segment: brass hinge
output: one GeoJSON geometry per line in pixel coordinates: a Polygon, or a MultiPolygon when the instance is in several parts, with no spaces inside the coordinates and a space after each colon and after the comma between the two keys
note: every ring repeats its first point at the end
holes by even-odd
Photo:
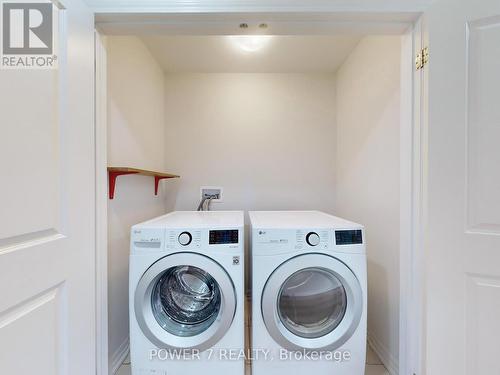
{"type": "Polygon", "coordinates": [[[417,54],[415,62],[415,66],[417,71],[424,68],[428,63],[429,61],[429,51],[428,47],[426,47],[423,49],[417,54]]]}

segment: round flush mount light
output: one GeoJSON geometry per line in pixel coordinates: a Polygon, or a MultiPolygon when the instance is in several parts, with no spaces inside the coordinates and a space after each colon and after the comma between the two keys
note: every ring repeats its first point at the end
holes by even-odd
{"type": "Polygon", "coordinates": [[[232,44],[240,50],[246,52],[256,52],[262,49],[268,45],[272,38],[272,36],[266,35],[237,35],[229,37],[232,44]]]}

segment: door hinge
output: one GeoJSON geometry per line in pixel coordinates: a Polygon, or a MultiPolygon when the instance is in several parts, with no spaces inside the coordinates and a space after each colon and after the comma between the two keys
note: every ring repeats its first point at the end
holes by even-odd
{"type": "Polygon", "coordinates": [[[415,62],[415,66],[417,71],[422,69],[428,64],[429,60],[429,51],[428,47],[425,47],[417,54],[415,62]]]}

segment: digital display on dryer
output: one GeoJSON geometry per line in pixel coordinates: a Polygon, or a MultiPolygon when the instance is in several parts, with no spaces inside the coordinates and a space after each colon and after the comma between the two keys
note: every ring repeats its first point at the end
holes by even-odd
{"type": "Polygon", "coordinates": [[[213,230],[209,231],[209,245],[228,244],[237,244],[239,240],[238,231],[239,230],[213,230]]]}

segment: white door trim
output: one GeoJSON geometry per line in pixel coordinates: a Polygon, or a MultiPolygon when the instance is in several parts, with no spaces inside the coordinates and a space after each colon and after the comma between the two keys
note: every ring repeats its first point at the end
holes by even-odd
{"type": "MultiPolygon", "coordinates": [[[[423,222],[422,211],[426,179],[424,134],[425,104],[423,89],[414,76],[414,49],[421,32],[419,21],[407,24],[403,36],[401,76],[402,80],[401,93],[402,102],[400,150],[401,150],[400,211],[400,246],[401,252],[400,275],[400,336],[399,373],[403,375],[415,373],[423,359],[421,355],[424,299],[423,294],[423,222]]],[[[106,216],[107,206],[106,113],[106,66],[105,51],[102,43],[103,35],[113,28],[109,24],[95,32],[101,42],[96,48],[102,51],[96,51],[96,175],[97,209],[97,263],[98,271],[97,284],[98,300],[97,323],[101,346],[107,343],[107,277],[106,273],[107,255],[107,220],[106,216]]],[[[97,375],[108,375],[106,363],[108,359],[107,351],[102,348],[98,352],[100,365],[97,375]]],[[[142,20],[138,23],[133,13],[128,13],[125,18],[132,17],[133,29],[140,35],[140,22],[146,29],[150,26],[146,19],[147,15],[136,15],[142,20]]],[[[299,14],[303,23],[318,16],[310,9],[303,9],[299,14]]],[[[192,24],[192,30],[199,34],[199,26],[192,19],[178,25],[186,36],[186,25],[192,24]]],[[[360,21],[350,24],[349,29],[367,31],[367,26],[360,21]]],[[[215,23],[220,22],[222,14],[213,9],[209,18],[205,15],[205,22],[212,16],[215,23]]],[[[168,18],[181,16],[180,11],[161,15],[163,23],[168,23],[168,18]]],[[[343,17],[353,17],[342,12],[333,12],[329,15],[338,22],[343,17]]],[[[385,18],[390,27],[390,16],[397,16],[387,9],[387,13],[378,13],[385,18]]],[[[118,27],[122,30],[127,29],[127,22],[120,19],[118,27]]],[[[175,27],[175,21],[167,29],[169,34],[175,27]]],[[[380,32],[383,23],[378,23],[376,30],[380,32]]],[[[188,13],[183,16],[196,16],[196,12],[188,13]]],[[[275,18],[279,18],[279,12],[271,15],[275,18]]],[[[152,19],[159,15],[149,14],[152,19]]],[[[385,31],[391,33],[389,26],[385,31]]],[[[259,15],[265,17],[266,13],[259,15]]]]}
{"type": "Polygon", "coordinates": [[[433,0],[416,0],[409,2],[403,2],[399,0],[357,0],[353,1],[303,0],[289,0],[285,2],[278,0],[192,0],[173,0],[169,1],[159,0],[140,1],[134,0],[87,0],[87,4],[97,13],[126,13],[130,14],[139,13],[168,13],[172,14],[231,13],[239,12],[244,13],[304,13],[317,12],[321,13],[328,12],[341,14],[354,13],[364,13],[371,12],[384,14],[420,13],[424,11],[432,4],[433,0]]]}
{"type": "Polygon", "coordinates": [[[422,322],[423,316],[423,253],[422,232],[423,228],[422,205],[424,175],[423,152],[423,144],[424,138],[422,132],[423,121],[422,104],[423,87],[422,78],[422,73],[415,70],[414,60],[417,53],[423,48],[421,19],[420,19],[403,35],[402,48],[401,75],[401,144],[400,153],[401,157],[400,172],[401,179],[400,198],[400,317],[399,374],[420,374],[422,322]],[[411,55],[412,59],[407,58],[411,55]]]}
{"type": "Polygon", "coordinates": [[[96,335],[97,339],[96,346],[96,375],[108,375],[109,371],[108,342],[108,303],[107,240],[108,229],[107,216],[107,127],[107,64],[105,44],[105,38],[96,29],[95,34],[95,131],[95,157],[96,163],[95,167],[96,179],[96,260],[96,335]]]}
{"type": "Polygon", "coordinates": [[[401,100],[400,155],[400,313],[399,330],[400,334],[399,351],[399,374],[407,374],[406,369],[410,361],[408,357],[408,349],[411,345],[407,341],[401,339],[406,336],[409,340],[408,334],[410,330],[409,323],[410,307],[411,301],[408,292],[411,288],[412,231],[413,221],[411,217],[413,206],[412,192],[414,147],[407,147],[413,144],[413,92],[414,85],[412,64],[409,63],[407,55],[413,56],[414,44],[414,27],[411,27],[402,39],[401,70],[401,100]]]}
{"type": "Polygon", "coordinates": [[[401,35],[419,18],[419,13],[385,13],[369,11],[351,13],[339,12],[316,12],[309,10],[297,13],[289,13],[283,11],[271,13],[267,12],[259,13],[243,12],[226,14],[222,12],[190,13],[169,12],[161,13],[101,13],[96,13],[96,24],[100,31],[107,35],[215,35],[231,35],[260,33],[259,24],[265,22],[269,24],[268,32],[274,35],[314,35],[379,34],[401,35]],[[243,29],[238,26],[243,22],[249,26],[243,29]]]}

